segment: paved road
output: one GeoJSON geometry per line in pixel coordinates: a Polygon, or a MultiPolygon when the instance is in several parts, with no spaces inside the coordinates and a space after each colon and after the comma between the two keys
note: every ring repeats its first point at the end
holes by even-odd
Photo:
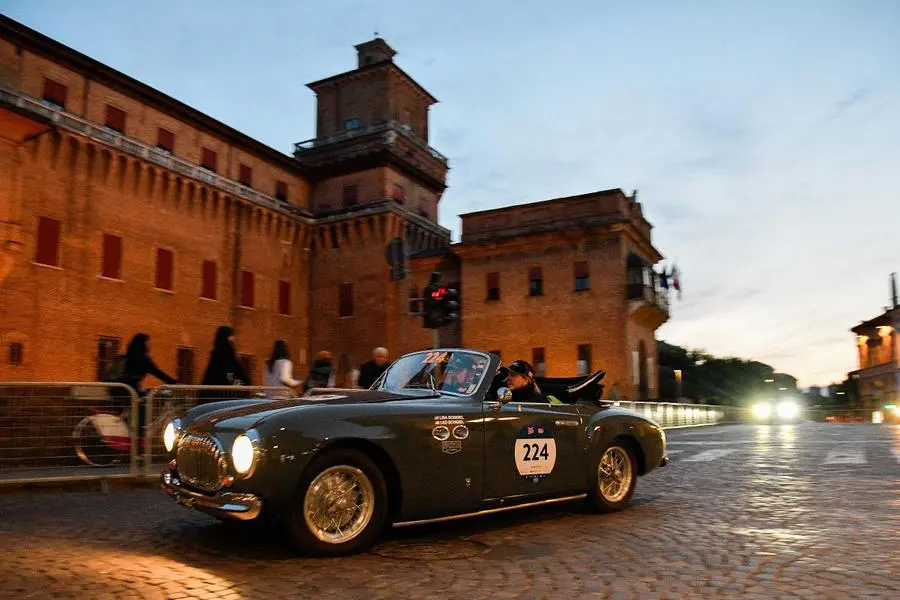
{"type": "Polygon", "coordinates": [[[670,431],[671,465],[640,480],[631,509],[604,517],[585,513],[577,505],[510,513],[476,520],[394,531],[373,553],[342,559],[319,560],[295,558],[284,542],[264,530],[226,525],[173,504],[157,489],[134,489],[109,492],[26,492],[0,495],[0,597],[173,598],[477,598],[900,598],[900,427],[811,423],[792,426],[728,426],[670,431]]]}

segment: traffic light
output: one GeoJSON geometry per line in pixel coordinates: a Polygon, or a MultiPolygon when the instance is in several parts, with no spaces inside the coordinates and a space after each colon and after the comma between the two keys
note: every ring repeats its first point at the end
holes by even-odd
{"type": "Polygon", "coordinates": [[[439,286],[431,282],[423,291],[423,323],[425,328],[434,329],[441,327],[442,316],[440,308],[440,303],[438,290],[439,286]]]}
{"type": "Polygon", "coordinates": [[[450,324],[458,320],[459,298],[458,290],[437,284],[439,273],[432,273],[431,283],[423,289],[423,324],[425,328],[434,329],[450,324]]]}

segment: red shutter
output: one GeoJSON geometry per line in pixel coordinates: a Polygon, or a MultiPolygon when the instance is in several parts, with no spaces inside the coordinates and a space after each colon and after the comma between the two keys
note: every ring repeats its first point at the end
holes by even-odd
{"type": "Polygon", "coordinates": [[[121,279],[122,253],[122,240],[120,237],[104,233],[103,243],[102,276],[113,279],[121,279]]]}
{"type": "Polygon", "coordinates": [[[529,273],[529,281],[535,281],[542,280],[542,267],[531,267],[529,273]]]}
{"type": "Polygon", "coordinates": [[[173,264],[174,266],[173,254],[170,250],[159,248],[157,252],[156,288],[164,290],[173,290],[173,264]]]}
{"type": "Polygon", "coordinates": [[[38,226],[35,262],[46,265],[55,266],[59,266],[60,221],[45,217],[40,217],[38,226]]]}
{"type": "Polygon", "coordinates": [[[43,99],[44,99],[60,106],[65,107],[67,99],[68,87],[49,78],[45,78],[44,85],[43,99]]]}
{"type": "Polygon", "coordinates": [[[120,132],[124,132],[126,116],[126,113],[122,110],[107,104],[106,111],[106,126],[120,132]]]}
{"type": "Polygon", "coordinates": [[[252,168],[246,165],[241,164],[239,168],[239,181],[248,187],[252,187],[252,168]]]}
{"type": "Polygon", "coordinates": [[[353,283],[340,284],[339,293],[339,316],[344,317],[353,315],[354,311],[353,283]]]}
{"type": "Polygon", "coordinates": [[[162,128],[158,128],[158,138],[157,147],[161,148],[170,152],[174,152],[174,148],[175,138],[174,133],[162,128]]]}
{"type": "Polygon", "coordinates": [[[500,287],[500,272],[491,272],[493,273],[488,273],[487,278],[487,285],[488,289],[496,289],[500,287]]]}
{"type": "Polygon", "coordinates": [[[343,203],[344,207],[352,206],[357,204],[358,198],[358,192],[357,185],[353,184],[343,185],[343,203]]]}
{"type": "Polygon", "coordinates": [[[291,315],[290,288],[290,283],[286,281],[279,281],[279,313],[283,315],[291,315]]]}
{"type": "Polygon", "coordinates": [[[241,282],[240,305],[246,307],[254,307],[254,276],[252,272],[246,271],[242,271],[241,282]]]}
{"type": "Polygon", "coordinates": [[[206,168],[214,172],[218,171],[217,170],[217,153],[207,148],[203,148],[202,157],[202,161],[201,165],[206,168]]]}
{"type": "Polygon", "coordinates": [[[276,181],[276,199],[283,201],[288,201],[288,186],[286,182],[280,181],[276,181]]]}
{"type": "Polygon", "coordinates": [[[574,264],[575,277],[580,278],[589,277],[588,262],[584,261],[579,261],[574,264]]]}
{"type": "Polygon", "coordinates": [[[216,282],[216,263],[212,261],[203,261],[202,272],[202,284],[201,297],[216,300],[216,282]]]}

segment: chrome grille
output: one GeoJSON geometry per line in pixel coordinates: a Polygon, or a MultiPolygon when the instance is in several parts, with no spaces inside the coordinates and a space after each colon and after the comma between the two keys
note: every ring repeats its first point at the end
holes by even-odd
{"type": "Polygon", "coordinates": [[[187,434],[179,441],[176,456],[178,472],[184,482],[199,490],[207,492],[214,492],[220,489],[222,479],[226,474],[226,462],[222,451],[218,444],[209,435],[187,434]]]}

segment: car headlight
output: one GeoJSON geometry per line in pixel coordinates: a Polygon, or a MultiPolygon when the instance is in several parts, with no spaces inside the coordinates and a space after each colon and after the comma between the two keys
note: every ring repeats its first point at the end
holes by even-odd
{"type": "Polygon", "coordinates": [[[759,403],[752,407],[753,416],[760,419],[764,419],[770,417],[772,413],[772,406],[768,403],[759,403]]]}
{"type": "Polygon", "coordinates": [[[250,475],[255,465],[256,460],[258,437],[252,430],[238,436],[234,441],[231,452],[232,463],[236,472],[241,475],[246,476],[250,475]]]}
{"type": "Polygon", "coordinates": [[[797,403],[791,400],[786,400],[779,403],[778,408],[778,413],[779,417],[784,418],[792,418],[797,416],[799,409],[797,403]]]}
{"type": "Polygon", "coordinates": [[[166,426],[163,433],[163,441],[167,452],[171,452],[174,448],[177,440],[178,434],[181,428],[181,423],[180,419],[175,419],[169,422],[166,426]]]}

